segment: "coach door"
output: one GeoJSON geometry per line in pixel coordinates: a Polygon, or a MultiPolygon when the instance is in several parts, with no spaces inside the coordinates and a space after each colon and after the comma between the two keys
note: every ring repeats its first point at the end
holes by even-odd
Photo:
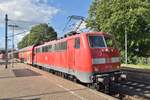
{"type": "Polygon", "coordinates": [[[74,39],[70,39],[69,41],[68,39],[68,62],[69,70],[70,74],[72,72],[74,72],[74,65],[75,61],[74,54],[74,39]]]}
{"type": "Polygon", "coordinates": [[[28,51],[27,54],[27,63],[30,63],[30,51],[28,51]]]}
{"type": "Polygon", "coordinates": [[[75,49],[74,54],[75,52],[74,56],[75,54],[75,67],[78,68],[81,66],[82,62],[80,61],[82,61],[80,47],[80,37],[76,37],[78,38],[75,38],[74,49],[75,49]]]}

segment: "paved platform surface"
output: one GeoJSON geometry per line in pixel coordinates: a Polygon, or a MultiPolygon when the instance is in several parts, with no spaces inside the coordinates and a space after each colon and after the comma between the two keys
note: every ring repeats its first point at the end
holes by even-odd
{"type": "Polygon", "coordinates": [[[49,73],[38,69],[31,66],[24,64],[19,63],[15,64],[13,68],[10,66],[8,66],[8,69],[5,69],[4,65],[0,65],[0,100],[115,100],[114,98],[106,95],[102,93],[95,91],[83,86],[72,82],[62,78],[49,73]]]}

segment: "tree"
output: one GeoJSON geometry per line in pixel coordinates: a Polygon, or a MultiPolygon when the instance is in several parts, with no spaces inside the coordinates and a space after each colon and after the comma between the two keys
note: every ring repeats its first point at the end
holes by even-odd
{"type": "Polygon", "coordinates": [[[121,50],[122,54],[124,53],[124,47],[125,31],[127,32],[128,38],[128,53],[130,60],[136,56],[140,56],[145,57],[150,56],[150,12],[150,1],[148,0],[94,0],[91,6],[90,5],[89,16],[87,22],[87,26],[94,30],[103,31],[114,35],[116,38],[118,42],[118,46],[121,50]]]}
{"type": "Polygon", "coordinates": [[[20,49],[26,47],[30,45],[38,44],[42,44],[42,43],[56,39],[57,39],[57,34],[53,28],[48,26],[47,24],[40,24],[38,25],[37,25],[33,27],[32,28],[30,31],[29,35],[28,33],[24,38],[23,36],[22,42],[21,40],[18,44],[18,48],[20,49]]]}

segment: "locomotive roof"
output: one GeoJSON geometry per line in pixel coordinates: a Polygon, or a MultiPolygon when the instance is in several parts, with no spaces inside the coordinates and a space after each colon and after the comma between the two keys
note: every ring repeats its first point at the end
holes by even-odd
{"type": "Polygon", "coordinates": [[[74,38],[75,38],[82,35],[89,34],[89,35],[92,34],[90,35],[95,34],[104,35],[109,37],[113,36],[109,34],[104,32],[84,32],[81,34],[77,34],[67,37],[60,39],[47,42],[45,42],[45,43],[35,47],[41,47],[46,45],[55,44],[57,42],[63,42],[69,39],[74,38]]]}
{"type": "Polygon", "coordinates": [[[113,35],[103,32],[89,32],[85,34],[98,34],[108,36],[112,37],[111,36],[113,35]]]}

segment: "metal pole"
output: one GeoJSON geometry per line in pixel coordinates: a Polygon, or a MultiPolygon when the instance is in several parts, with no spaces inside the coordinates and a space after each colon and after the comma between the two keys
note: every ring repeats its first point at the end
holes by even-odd
{"type": "Polygon", "coordinates": [[[12,35],[12,66],[13,68],[14,59],[13,61],[14,57],[14,53],[13,55],[14,47],[14,28],[16,27],[13,27],[12,32],[13,30],[12,35]]]}
{"type": "Polygon", "coordinates": [[[125,64],[127,65],[128,62],[127,61],[128,57],[127,52],[128,52],[127,43],[127,32],[125,27],[125,64]]]}
{"type": "Polygon", "coordinates": [[[7,70],[8,59],[8,55],[7,42],[7,35],[8,23],[8,15],[6,13],[5,18],[5,67],[7,70]]]}

